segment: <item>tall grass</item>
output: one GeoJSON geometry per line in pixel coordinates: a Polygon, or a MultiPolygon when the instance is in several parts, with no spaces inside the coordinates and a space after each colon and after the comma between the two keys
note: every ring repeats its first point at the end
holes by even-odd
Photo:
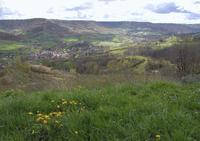
{"type": "Polygon", "coordinates": [[[81,87],[68,91],[51,91],[32,93],[27,93],[11,91],[7,91],[1,95],[0,106],[0,140],[5,141],[89,141],[153,141],[157,140],[170,141],[198,141],[200,138],[200,94],[199,85],[184,85],[162,82],[152,82],[147,84],[117,84],[114,86],[106,86],[93,89],[88,89],[81,87]],[[55,112],[55,116],[52,116],[51,112],[55,112]],[[38,120],[39,116],[43,118],[42,120],[38,120]],[[57,113],[59,115],[60,111],[60,116],[56,116],[57,113]]]}

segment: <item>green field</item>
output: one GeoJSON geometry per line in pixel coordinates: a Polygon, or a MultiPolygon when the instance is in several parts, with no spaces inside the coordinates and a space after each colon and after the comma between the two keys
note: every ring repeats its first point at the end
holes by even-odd
{"type": "Polygon", "coordinates": [[[28,93],[12,91],[8,91],[1,94],[0,107],[0,140],[3,141],[83,141],[152,141],[160,140],[165,141],[198,141],[200,137],[200,92],[198,84],[189,85],[185,85],[166,82],[152,82],[148,84],[141,83],[133,84],[120,84],[113,86],[108,86],[103,88],[89,89],[81,87],[68,91],[55,91],[28,93]]]}
{"type": "Polygon", "coordinates": [[[132,45],[133,45],[133,41],[128,38],[129,37],[120,36],[116,36],[111,40],[97,40],[92,42],[93,45],[102,46],[109,47],[110,49],[117,48],[121,48],[126,47],[132,45]]]}
{"type": "Polygon", "coordinates": [[[9,51],[16,50],[23,47],[25,46],[21,44],[16,42],[6,41],[0,40],[0,51],[9,51]]]}
{"type": "Polygon", "coordinates": [[[63,41],[67,43],[70,42],[70,43],[73,42],[78,42],[80,40],[78,38],[72,37],[67,37],[69,38],[64,38],[63,41]]]}

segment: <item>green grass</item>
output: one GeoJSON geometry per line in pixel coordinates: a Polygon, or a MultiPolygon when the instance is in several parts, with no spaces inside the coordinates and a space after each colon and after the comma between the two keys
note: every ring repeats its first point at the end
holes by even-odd
{"type": "Polygon", "coordinates": [[[23,47],[25,46],[19,43],[10,41],[6,41],[0,40],[0,51],[9,51],[16,50],[23,47]]]}
{"type": "Polygon", "coordinates": [[[164,82],[154,82],[147,84],[122,84],[114,86],[110,86],[102,88],[90,89],[79,87],[73,90],[67,91],[56,91],[32,93],[28,93],[9,91],[5,92],[1,95],[0,106],[0,140],[5,141],[68,141],[125,141],[154,141],[158,140],[167,141],[198,141],[200,137],[200,94],[199,85],[183,85],[164,82]],[[46,124],[42,121],[37,121],[37,112],[43,114],[38,116],[43,117],[48,115],[52,112],[62,112],[60,116],[50,116],[46,124]],[[29,115],[27,114],[32,111],[33,115],[29,115]],[[156,138],[156,135],[160,135],[160,138],[156,138]]]}
{"type": "Polygon", "coordinates": [[[148,57],[140,56],[134,56],[135,58],[136,59],[140,60],[144,60],[144,62],[137,66],[135,70],[135,72],[140,73],[145,73],[146,69],[145,71],[146,64],[147,65],[149,57],[148,59],[148,57]]]}
{"type": "Polygon", "coordinates": [[[97,40],[92,42],[93,45],[108,47],[111,49],[116,48],[123,48],[133,44],[133,40],[132,42],[128,37],[122,36],[116,36],[111,40],[97,40]]]}
{"type": "Polygon", "coordinates": [[[103,34],[86,34],[82,35],[73,35],[67,36],[62,39],[64,42],[72,42],[85,41],[93,43],[93,42],[108,41],[112,41],[114,36],[115,35],[103,34]]]}
{"type": "Polygon", "coordinates": [[[133,41],[127,37],[125,36],[121,36],[123,35],[119,36],[119,35],[112,38],[114,39],[111,40],[95,40],[91,42],[94,46],[100,46],[105,47],[110,50],[112,50],[110,51],[114,54],[120,55],[124,55],[122,54],[126,51],[125,48],[132,47],[136,46],[135,45],[133,41]]]}
{"type": "Polygon", "coordinates": [[[110,41],[98,41],[91,43],[94,45],[107,47],[114,48],[119,47],[123,44],[122,43],[110,41]]]}
{"type": "Polygon", "coordinates": [[[171,47],[176,44],[179,43],[180,43],[181,39],[177,38],[179,37],[172,36],[166,39],[162,42],[156,42],[156,45],[153,45],[153,49],[163,49],[171,47]]]}
{"type": "Polygon", "coordinates": [[[39,43],[41,47],[48,49],[48,48],[52,48],[56,46],[60,40],[60,39],[57,35],[51,34],[47,32],[42,32],[37,34],[37,36],[31,33],[32,32],[27,32],[26,34],[29,38],[29,39],[25,41],[28,43],[39,43]]]}
{"type": "Polygon", "coordinates": [[[72,37],[67,37],[69,38],[64,38],[63,41],[68,43],[69,42],[78,42],[80,40],[78,38],[72,37]]]}

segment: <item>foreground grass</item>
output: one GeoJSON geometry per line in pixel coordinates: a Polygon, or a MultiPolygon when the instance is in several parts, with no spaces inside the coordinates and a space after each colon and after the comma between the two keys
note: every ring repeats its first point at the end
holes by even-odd
{"type": "Polygon", "coordinates": [[[156,140],[171,141],[198,141],[200,137],[200,92],[199,85],[189,85],[185,86],[162,82],[156,82],[148,84],[123,84],[110,87],[93,89],[89,90],[81,87],[74,90],[64,92],[62,91],[41,92],[29,94],[18,92],[8,91],[1,95],[0,106],[0,140],[5,141],[79,141],[152,141],[156,140]]]}

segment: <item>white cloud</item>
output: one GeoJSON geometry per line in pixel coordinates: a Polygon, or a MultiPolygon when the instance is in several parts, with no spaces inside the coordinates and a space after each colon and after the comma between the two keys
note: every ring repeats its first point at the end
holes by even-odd
{"type": "MultiPolygon", "coordinates": [[[[16,13],[8,14],[1,17],[0,18],[9,19],[39,18],[61,19],[80,20],[117,21],[146,21],[150,22],[175,23],[200,23],[200,0],[161,0],[163,1],[155,0],[95,0],[0,0],[0,6],[7,9],[10,9],[10,11],[17,11],[16,13]],[[147,8],[148,5],[152,5],[154,8],[154,10],[147,8]],[[167,6],[173,10],[172,12],[164,6],[167,6]],[[175,11],[175,8],[180,9],[175,11]]],[[[0,13],[1,16],[4,13],[0,13]]]]}

